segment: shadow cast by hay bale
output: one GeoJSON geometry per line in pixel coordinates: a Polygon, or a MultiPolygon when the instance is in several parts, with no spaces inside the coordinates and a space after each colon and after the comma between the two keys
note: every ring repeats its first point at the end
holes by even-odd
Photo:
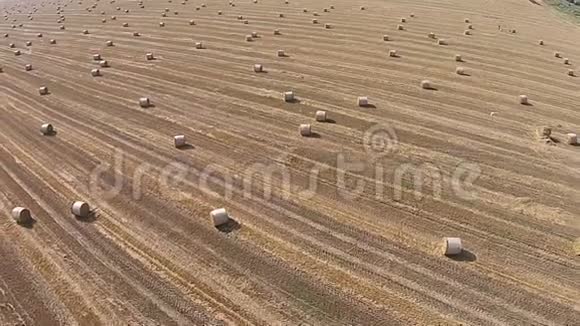
{"type": "Polygon", "coordinates": [[[97,209],[93,209],[95,210],[90,211],[87,217],[82,217],[74,215],[73,215],[77,221],[85,223],[94,223],[97,219],[98,218],[97,209]]]}
{"type": "Polygon", "coordinates": [[[216,226],[216,230],[217,229],[221,232],[226,233],[230,233],[238,230],[241,229],[241,225],[235,220],[231,218],[230,218],[227,223],[216,226]]]}
{"type": "Polygon", "coordinates": [[[456,255],[451,255],[445,256],[454,261],[463,262],[473,262],[477,260],[477,256],[473,253],[469,251],[464,249],[460,254],[456,255]]]}
{"type": "Polygon", "coordinates": [[[32,229],[37,222],[37,220],[33,217],[31,217],[29,221],[21,223],[17,223],[21,226],[28,229],[32,229]]]}
{"type": "Polygon", "coordinates": [[[196,148],[192,145],[190,144],[186,144],[178,147],[176,148],[183,151],[190,150],[194,149],[196,148]]]}
{"type": "Polygon", "coordinates": [[[307,135],[303,135],[303,137],[308,138],[321,138],[321,135],[319,133],[315,132],[311,132],[311,133],[307,135]]]}

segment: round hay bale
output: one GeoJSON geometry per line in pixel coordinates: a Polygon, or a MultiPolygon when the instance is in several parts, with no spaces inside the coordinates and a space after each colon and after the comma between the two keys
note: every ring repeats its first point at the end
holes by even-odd
{"type": "Polygon", "coordinates": [[[127,27],[129,27],[129,24],[125,22],[125,23],[122,24],[122,26],[126,28],[127,27]]]}
{"type": "Polygon", "coordinates": [[[93,54],[93,60],[96,61],[100,61],[102,59],[100,54],[93,54]]]}
{"type": "Polygon", "coordinates": [[[539,40],[538,43],[540,45],[544,45],[544,41],[543,40],[539,40]]]}
{"type": "Polygon", "coordinates": [[[472,24],[468,24],[467,27],[467,29],[472,30],[473,29],[473,25],[472,24]]]}
{"type": "Polygon", "coordinates": [[[215,227],[219,227],[220,226],[228,223],[230,219],[228,214],[225,208],[220,208],[214,210],[210,212],[210,217],[215,227]]]}
{"type": "Polygon", "coordinates": [[[306,136],[311,136],[312,132],[311,129],[311,125],[309,124],[301,124],[299,127],[299,131],[301,136],[308,137],[306,136]]]}
{"type": "Polygon", "coordinates": [[[564,64],[566,65],[570,64],[570,60],[568,58],[564,58],[563,61],[564,64]]]}
{"type": "Polygon", "coordinates": [[[580,256],[580,237],[578,238],[576,238],[572,246],[572,248],[574,255],[579,256],[580,256]]]}
{"type": "Polygon", "coordinates": [[[398,57],[398,54],[396,50],[390,50],[389,53],[389,57],[398,57]]]}
{"type": "Polygon", "coordinates": [[[43,34],[42,33],[39,33],[38,32],[37,37],[42,38],[43,36],[43,34]]]}
{"type": "Polygon", "coordinates": [[[362,97],[357,97],[357,105],[360,107],[365,107],[369,105],[369,101],[368,97],[364,96],[362,97]]]}
{"type": "Polygon", "coordinates": [[[186,146],[187,144],[185,135],[178,135],[174,136],[174,145],[176,148],[180,148],[186,146]]]}
{"type": "Polygon", "coordinates": [[[432,89],[433,87],[432,83],[430,82],[432,81],[426,80],[422,80],[420,86],[421,84],[421,88],[426,89],[432,89]]]}
{"type": "Polygon", "coordinates": [[[49,123],[44,123],[43,125],[42,123],[40,130],[42,135],[52,135],[54,132],[54,126],[49,123]]]}
{"type": "Polygon", "coordinates": [[[390,39],[389,35],[383,35],[383,41],[389,41],[390,39]]]}
{"type": "Polygon", "coordinates": [[[254,64],[253,68],[254,72],[263,72],[263,66],[260,64],[254,64]]]}
{"type": "Polygon", "coordinates": [[[146,53],[146,59],[149,60],[154,60],[155,58],[153,54],[154,53],[146,53]]]}
{"type": "Polygon", "coordinates": [[[432,39],[436,39],[436,34],[432,32],[431,31],[428,35],[428,38],[432,39]]]}
{"type": "Polygon", "coordinates": [[[247,35],[246,34],[245,39],[247,42],[251,42],[253,40],[252,35],[247,35]]]}
{"type": "Polygon", "coordinates": [[[529,104],[529,100],[527,96],[528,95],[521,95],[520,94],[519,99],[520,104],[524,105],[528,105],[529,104]]]}
{"type": "Polygon", "coordinates": [[[328,8],[324,8],[323,11],[324,12],[329,12],[329,9],[328,8]]]}
{"type": "Polygon", "coordinates": [[[283,93],[283,100],[286,102],[291,102],[295,100],[294,94],[293,91],[288,91],[283,93]]]}
{"type": "Polygon", "coordinates": [[[116,20],[117,19],[116,16],[111,16],[111,20],[116,20]]]}
{"type": "Polygon", "coordinates": [[[277,56],[280,57],[285,57],[286,55],[284,51],[285,50],[277,50],[277,56]]]}
{"type": "Polygon", "coordinates": [[[406,22],[406,18],[402,18],[400,19],[401,23],[405,23],[406,22]]]}
{"type": "Polygon", "coordinates": [[[318,24],[318,20],[316,19],[312,19],[312,23],[314,24],[318,24]]]}
{"type": "Polygon", "coordinates": [[[71,208],[71,212],[74,216],[82,218],[86,218],[89,217],[90,213],[90,207],[88,203],[80,201],[77,201],[72,204],[71,208]]]}
{"type": "Polygon", "coordinates": [[[9,48],[15,48],[15,44],[14,43],[10,43],[9,46],[9,48]]]}
{"type": "Polygon", "coordinates": [[[460,62],[464,61],[463,60],[461,55],[460,54],[456,54],[454,58],[455,58],[455,61],[460,62]]]}
{"type": "Polygon", "coordinates": [[[12,211],[11,213],[12,217],[18,225],[19,224],[27,224],[31,222],[32,220],[31,212],[27,208],[21,207],[15,207],[12,211]]]}
{"type": "Polygon", "coordinates": [[[470,19],[469,18],[465,18],[464,21],[466,23],[470,23],[470,19]]]}
{"type": "Polygon", "coordinates": [[[113,41],[109,40],[107,41],[106,42],[106,46],[111,47],[114,45],[113,41]]]}
{"type": "Polygon", "coordinates": [[[567,136],[567,144],[572,145],[578,145],[578,139],[577,134],[573,133],[568,133],[567,136]]]}
{"type": "Polygon", "coordinates": [[[149,98],[145,97],[141,97],[139,100],[139,103],[140,107],[144,108],[148,108],[150,106],[150,102],[149,98]]]}
{"type": "Polygon", "coordinates": [[[559,58],[561,57],[561,54],[558,52],[554,52],[554,57],[559,58]]]}
{"type": "Polygon", "coordinates": [[[106,23],[107,20],[103,18],[101,21],[103,22],[101,23],[106,23]]]}
{"type": "Polygon", "coordinates": [[[575,76],[575,74],[574,70],[570,69],[569,69],[567,73],[569,77],[570,76],[575,76]]]}
{"type": "Polygon", "coordinates": [[[89,31],[87,30],[83,30],[82,34],[86,34],[85,35],[89,34],[89,31]]]}
{"type": "Polygon", "coordinates": [[[362,7],[361,5],[360,10],[366,10],[366,9],[363,5],[362,7]]]}
{"type": "Polygon", "coordinates": [[[308,11],[308,9],[304,8],[303,11],[305,13],[309,12],[308,11]]]}
{"type": "Polygon", "coordinates": [[[275,35],[281,35],[281,33],[279,29],[275,29],[273,33],[275,35]]]}
{"type": "Polygon", "coordinates": [[[165,23],[164,22],[160,22],[159,25],[160,27],[164,27],[165,25],[165,23]]]}
{"type": "Polygon", "coordinates": [[[251,33],[252,38],[258,38],[258,33],[255,31],[251,33]]]}
{"type": "Polygon", "coordinates": [[[163,17],[167,17],[166,13],[164,12],[160,15],[163,17]]]}
{"type": "Polygon", "coordinates": [[[56,40],[54,39],[52,39],[48,42],[51,44],[56,44],[56,40]]]}
{"type": "Polygon", "coordinates": [[[399,24],[398,26],[397,24],[397,30],[404,30],[404,26],[399,24]]]}
{"type": "Polygon", "coordinates": [[[20,50],[16,50],[15,52],[14,50],[14,54],[17,56],[21,55],[21,51],[20,50]]]}
{"type": "Polygon", "coordinates": [[[31,46],[32,44],[32,42],[31,41],[27,41],[25,44],[27,45],[25,46],[31,46]]]}
{"type": "Polygon", "coordinates": [[[336,6],[332,5],[331,4],[330,9],[335,9],[335,7],[336,6]]]}
{"type": "Polygon", "coordinates": [[[43,86],[39,88],[39,94],[42,95],[46,95],[50,92],[48,92],[48,88],[45,86],[43,86]]]}
{"type": "Polygon", "coordinates": [[[466,73],[465,74],[465,69],[462,67],[457,67],[455,71],[456,71],[456,74],[461,75],[465,75],[466,73]]]}
{"type": "Polygon", "coordinates": [[[195,25],[195,21],[194,20],[190,20],[189,23],[189,25],[195,25]]]}
{"type": "Polygon", "coordinates": [[[139,37],[140,35],[140,33],[138,32],[133,32],[133,36],[135,37],[139,37]]]}
{"type": "Polygon", "coordinates": [[[471,30],[465,30],[464,32],[464,36],[465,35],[469,36],[472,35],[471,30]]]}
{"type": "Polygon", "coordinates": [[[91,71],[91,75],[94,77],[102,76],[101,75],[101,73],[99,69],[92,69],[91,71]]]}
{"type": "Polygon", "coordinates": [[[99,61],[99,65],[102,69],[103,68],[109,67],[108,61],[104,60],[100,60],[102,61],[99,61]]]}
{"type": "Polygon", "coordinates": [[[444,253],[446,256],[450,256],[457,255],[461,254],[463,250],[463,247],[461,239],[456,237],[445,237],[447,238],[443,238],[444,253]]]}
{"type": "Polygon", "coordinates": [[[321,122],[326,122],[327,118],[327,113],[324,111],[318,110],[320,111],[316,111],[315,118],[316,121],[321,122]]]}
{"type": "Polygon", "coordinates": [[[203,43],[201,42],[196,42],[195,44],[195,48],[198,49],[203,49],[203,43]]]}
{"type": "Polygon", "coordinates": [[[444,39],[439,39],[437,42],[438,45],[448,45],[448,42],[444,39]]]}
{"type": "Polygon", "coordinates": [[[32,65],[30,64],[26,64],[25,67],[25,71],[31,71],[32,69],[32,65]]]}
{"type": "Polygon", "coordinates": [[[249,24],[249,21],[248,20],[244,20],[243,23],[244,24],[249,24]]]}
{"type": "Polygon", "coordinates": [[[326,23],[324,25],[325,30],[326,29],[331,29],[332,27],[330,24],[326,23]]]}
{"type": "Polygon", "coordinates": [[[279,18],[283,18],[284,16],[284,14],[280,13],[279,16],[279,18]]]}
{"type": "Polygon", "coordinates": [[[222,11],[218,11],[218,15],[222,15],[222,11]]]}

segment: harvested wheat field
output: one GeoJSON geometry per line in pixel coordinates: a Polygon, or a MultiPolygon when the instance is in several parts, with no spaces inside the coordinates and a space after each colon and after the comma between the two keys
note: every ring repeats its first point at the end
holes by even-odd
{"type": "Polygon", "coordinates": [[[155,0],[127,1],[0,0],[0,305],[0,325],[580,325],[580,148],[576,134],[580,132],[580,70],[580,26],[540,0],[314,0],[155,0]]]}

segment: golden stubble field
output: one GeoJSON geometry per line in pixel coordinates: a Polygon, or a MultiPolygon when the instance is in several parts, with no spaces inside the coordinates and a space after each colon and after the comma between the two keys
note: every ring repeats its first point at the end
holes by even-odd
{"type": "Polygon", "coordinates": [[[573,245],[580,234],[580,147],[567,144],[567,133],[580,133],[579,77],[567,75],[580,59],[580,28],[541,3],[522,0],[364,1],[249,0],[163,1],[1,1],[0,6],[0,316],[0,325],[243,325],[580,325],[580,262],[573,245]],[[238,224],[226,233],[214,228],[208,212],[224,206],[238,224]],[[441,255],[442,237],[461,237],[465,251],[455,258],[441,255]],[[96,211],[90,219],[72,217],[70,206],[74,200],[87,201],[96,211]],[[35,221],[31,225],[17,225],[10,215],[16,206],[28,207],[35,221]],[[47,137],[39,132],[42,123],[52,123],[57,133],[47,137]],[[184,134],[190,146],[175,149],[173,136],[184,134]],[[300,124],[311,124],[312,137],[302,137],[297,130],[300,124]],[[551,138],[541,140],[536,131],[543,126],[551,127],[551,138]],[[282,92],[294,91],[295,101],[283,102],[282,92]],[[110,67],[100,67],[92,55],[100,54],[110,67]],[[139,98],[148,96],[153,106],[140,108],[139,98]],[[358,107],[359,96],[367,96],[371,105],[358,107]],[[316,111],[327,113],[326,122],[315,121],[316,111]],[[430,80],[433,89],[421,89],[421,81],[430,80]],[[530,105],[520,105],[519,95],[527,95],[530,105]],[[254,73],[254,63],[263,65],[264,72],[254,73]],[[39,95],[39,87],[48,87],[48,95],[39,95]],[[91,70],[99,68],[101,76],[91,76],[91,70]]]}

